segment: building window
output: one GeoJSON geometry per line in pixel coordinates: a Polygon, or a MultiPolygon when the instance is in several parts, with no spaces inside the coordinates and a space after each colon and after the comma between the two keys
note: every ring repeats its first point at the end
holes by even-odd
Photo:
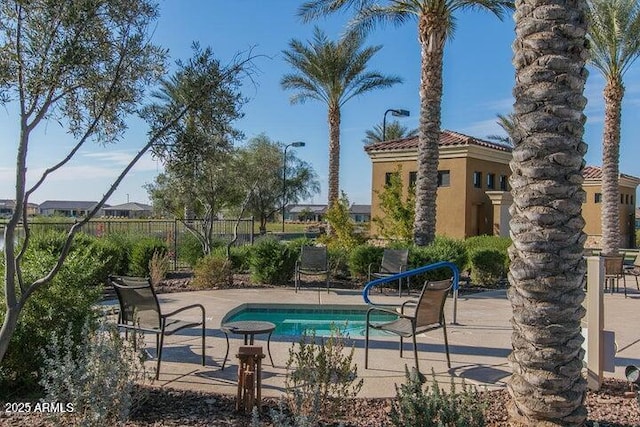
{"type": "Polygon", "coordinates": [[[438,187],[449,187],[450,185],[450,171],[448,170],[444,170],[442,171],[438,171],[437,183],[438,187]]]}
{"type": "Polygon", "coordinates": [[[502,175],[501,174],[499,183],[500,187],[500,190],[503,191],[507,191],[508,179],[506,175],[502,175]]]}
{"type": "Polygon", "coordinates": [[[602,194],[600,193],[595,193],[594,202],[597,203],[601,203],[602,199],[602,194]]]}
{"type": "Polygon", "coordinates": [[[477,172],[477,171],[473,173],[473,186],[476,188],[482,188],[482,172],[477,172]]]}
{"type": "Polygon", "coordinates": [[[389,186],[391,183],[391,178],[393,174],[393,172],[389,172],[385,173],[385,186],[389,186]]]}
{"type": "Polygon", "coordinates": [[[629,204],[629,196],[627,193],[625,196],[625,204],[629,204]]]}
{"type": "Polygon", "coordinates": [[[415,187],[417,180],[417,173],[416,171],[412,171],[410,172],[409,173],[409,187],[415,187]]]}
{"type": "Polygon", "coordinates": [[[630,197],[630,204],[633,205],[634,205],[634,197],[632,194],[630,197]]]}
{"type": "Polygon", "coordinates": [[[487,188],[492,190],[493,189],[495,188],[495,174],[491,173],[488,173],[487,176],[487,188]]]}
{"type": "Polygon", "coordinates": [[[624,196],[622,193],[620,196],[620,203],[623,204],[624,204],[624,196]]]}

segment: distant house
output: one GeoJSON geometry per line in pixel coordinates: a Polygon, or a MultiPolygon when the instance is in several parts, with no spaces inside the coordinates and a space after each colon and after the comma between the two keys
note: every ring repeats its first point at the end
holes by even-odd
{"type": "MultiPolygon", "coordinates": [[[[84,217],[99,203],[95,201],[66,201],[48,200],[39,205],[41,215],[50,216],[79,217],[84,217]]],[[[104,209],[109,207],[108,205],[104,205],[103,209],[99,210],[96,216],[104,216],[104,209]]]]}
{"type": "Polygon", "coordinates": [[[371,218],[371,205],[366,205],[352,204],[349,211],[351,218],[357,223],[370,222],[371,218]]]}
{"type": "Polygon", "coordinates": [[[302,204],[300,205],[290,205],[285,208],[285,221],[301,221],[318,222],[322,221],[328,205],[302,204]]]}
{"type": "Polygon", "coordinates": [[[108,207],[104,209],[104,215],[108,217],[137,218],[149,218],[152,214],[152,206],[146,204],[134,202],[131,202],[123,204],[108,207]]]}
{"type": "MultiPolygon", "coordinates": [[[[15,201],[7,199],[0,199],[0,218],[6,218],[14,214],[15,207],[15,201]]],[[[39,206],[34,203],[27,203],[27,215],[31,216],[35,215],[39,213],[39,206]]]]}
{"type": "MultiPolygon", "coordinates": [[[[299,205],[291,205],[286,207],[285,212],[285,221],[300,221],[319,222],[323,221],[328,206],[324,204],[321,205],[309,204],[303,204],[299,205]]],[[[358,223],[365,222],[369,222],[371,218],[371,205],[364,205],[352,204],[349,211],[351,219],[358,223]]]]}

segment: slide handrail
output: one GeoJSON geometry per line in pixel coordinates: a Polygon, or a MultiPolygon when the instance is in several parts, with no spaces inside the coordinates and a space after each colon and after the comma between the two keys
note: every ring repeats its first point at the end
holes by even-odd
{"type": "Polygon", "coordinates": [[[367,283],[362,292],[363,298],[366,304],[374,306],[388,306],[391,304],[378,304],[371,301],[369,297],[370,290],[375,286],[399,280],[404,278],[409,277],[426,272],[442,268],[449,268],[453,274],[453,284],[452,286],[454,302],[453,307],[453,324],[457,324],[457,300],[458,294],[460,273],[458,268],[454,263],[447,261],[442,261],[402,272],[389,276],[377,279],[367,283]]]}

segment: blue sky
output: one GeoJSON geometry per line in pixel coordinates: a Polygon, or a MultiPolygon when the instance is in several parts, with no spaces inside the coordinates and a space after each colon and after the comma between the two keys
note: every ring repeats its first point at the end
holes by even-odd
{"type": "MultiPolygon", "coordinates": [[[[169,49],[172,60],[189,58],[193,41],[212,48],[222,63],[230,62],[236,53],[253,49],[257,71],[252,82],[246,79],[243,92],[249,101],[244,108],[245,117],[235,124],[248,138],[264,133],[279,142],[306,141],[306,147],[295,149],[298,156],[312,165],[319,176],[322,192],[306,202],[326,203],[328,160],[328,130],[325,104],[311,101],[301,105],[290,105],[288,92],[282,90],[279,83],[282,76],[291,71],[282,54],[291,38],[306,40],[311,38],[314,24],[303,24],[295,15],[300,2],[285,0],[165,0],[160,2],[160,16],[153,34],[154,42],[169,49]]],[[[486,12],[459,13],[455,36],[446,46],[444,65],[444,93],[442,105],[442,127],[482,138],[502,132],[495,122],[497,112],[507,114],[511,110],[514,73],[511,61],[514,23],[510,15],[502,22],[486,12]]],[[[399,28],[389,27],[376,29],[367,39],[367,44],[384,45],[370,63],[371,69],[403,77],[404,83],[388,89],[372,92],[345,104],[342,114],[340,185],[354,203],[371,203],[371,164],[363,149],[362,139],[366,130],[381,122],[384,111],[389,108],[409,109],[412,116],[400,119],[403,125],[413,128],[418,124],[420,55],[415,23],[411,22],[399,28]]],[[[52,199],[71,200],[97,200],[107,191],[112,180],[143,143],[146,135],[146,124],[132,117],[129,130],[120,143],[104,147],[89,143],[73,162],[53,175],[31,199],[36,202],[52,199]]],[[[640,134],[640,62],[626,76],[626,93],[624,101],[620,166],[623,173],[640,176],[636,135],[640,134]]],[[[29,179],[64,155],[73,142],[55,122],[44,124],[33,136],[29,160],[29,179]]],[[[0,198],[14,198],[15,150],[18,133],[18,118],[13,105],[0,111],[0,198]]],[[[587,164],[600,165],[602,129],[604,112],[602,98],[603,81],[598,72],[592,69],[585,91],[588,100],[585,139],[589,146],[587,164]]],[[[148,196],[142,186],[152,181],[163,167],[148,155],[142,159],[109,200],[112,205],[132,201],[148,202],[148,196]]],[[[319,21],[317,25],[334,39],[341,34],[348,16],[342,15],[319,21]]]]}

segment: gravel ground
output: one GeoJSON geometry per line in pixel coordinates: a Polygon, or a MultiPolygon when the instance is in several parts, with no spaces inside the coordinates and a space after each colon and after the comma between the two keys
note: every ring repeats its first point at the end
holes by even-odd
{"type": "MultiPolygon", "coordinates": [[[[125,425],[131,427],[170,426],[251,426],[251,417],[235,413],[235,397],[220,394],[173,390],[168,388],[147,388],[148,398],[125,425]]],[[[589,426],[611,427],[640,426],[640,409],[636,397],[626,397],[625,392],[629,390],[628,385],[622,381],[609,379],[604,382],[602,389],[596,393],[588,393],[586,404],[588,411],[589,426]]],[[[391,426],[388,415],[392,404],[392,399],[354,399],[348,402],[345,414],[336,421],[320,423],[324,426],[335,426],[342,425],[346,427],[391,426]]],[[[490,404],[486,412],[487,426],[508,426],[505,405],[509,399],[505,390],[484,393],[490,404]]],[[[0,426],[41,426],[46,427],[56,425],[53,421],[46,420],[42,414],[14,415],[0,414],[0,426]]],[[[264,399],[261,413],[261,426],[271,426],[269,410],[277,408],[277,399],[264,399]]],[[[67,421],[64,425],[73,426],[73,421],[67,421]]]]}

